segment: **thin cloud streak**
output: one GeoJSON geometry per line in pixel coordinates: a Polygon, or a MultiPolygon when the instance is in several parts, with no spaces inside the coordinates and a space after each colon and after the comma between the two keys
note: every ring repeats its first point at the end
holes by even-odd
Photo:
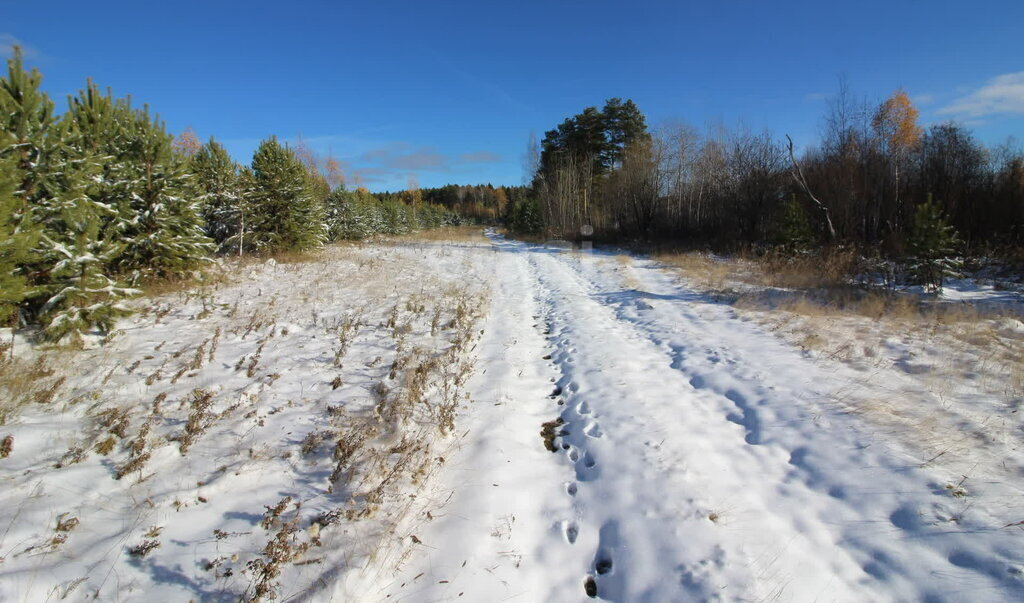
{"type": "Polygon", "coordinates": [[[477,151],[479,152],[466,153],[459,156],[457,161],[460,163],[498,163],[502,161],[502,157],[495,153],[487,151],[477,151]]]}
{"type": "Polygon", "coordinates": [[[969,94],[956,100],[951,104],[936,112],[941,115],[960,115],[975,118],[998,114],[1024,114],[1024,71],[1000,75],[991,79],[980,88],[969,94]]]}

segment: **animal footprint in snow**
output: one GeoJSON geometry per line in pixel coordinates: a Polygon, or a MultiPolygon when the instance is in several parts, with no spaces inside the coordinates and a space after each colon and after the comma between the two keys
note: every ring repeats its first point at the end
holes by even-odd
{"type": "Polygon", "coordinates": [[[582,416],[583,415],[589,415],[591,412],[589,405],[586,401],[582,401],[576,408],[577,413],[582,416]]]}
{"type": "Polygon", "coordinates": [[[623,545],[619,535],[619,527],[617,521],[613,520],[604,524],[601,528],[599,534],[599,547],[594,558],[594,570],[600,577],[613,572],[613,551],[619,548],[623,545]]]}
{"type": "Polygon", "coordinates": [[[578,490],[578,486],[576,482],[566,482],[565,487],[567,494],[571,496],[575,496],[578,490]]]}
{"type": "Polygon", "coordinates": [[[563,533],[566,540],[569,544],[573,544],[576,542],[579,532],[578,525],[573,521],[562,521],[562,527],[563,533]]]}
{"type": "Polygon", "coordinates": [[[600,428],[598,422],[590,422],[583,430],[584,434],[590,437],[594,438],[598,438],[602,437],[603,433],[600,428]]]}
{"type": "Polygon", "coordinates": [[[586,576],[584,583],[584,589],[587,596],[591,598],[596,598],[598,591],[596,581],[593,576],[586,576]]]}
{"type": "Polygon", "coordinates": [[[591,481],[598,478],[600,474],[596,459],[589,451],[584,451],[581,456],[579,449],[573,447],[569,453],[570,460],[574,463],[576,476],[576,481],[591,481]]]}

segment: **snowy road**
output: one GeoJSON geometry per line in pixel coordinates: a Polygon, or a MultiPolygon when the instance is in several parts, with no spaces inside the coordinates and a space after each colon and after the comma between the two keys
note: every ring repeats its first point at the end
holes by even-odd
{"type": "Polygon", "coordinates": [[[433,498],[439,506],[416,532],[417,548],[397,572],[379,564],[339,587],[338,597],[356,595],[367,600],[570,601],[596,598],[619,601],[780,600],[784,601],[1011,600],[1024,596],[1020,529],[1005,529],[998,505],[972,509],[942,485],[953,476],[934,475],[922,460],[851,415],[837,411],[833,396],[856,377],[845,368],[818,363],[722,306],[691,292],[649,261],[563,252],[496,238],[477,261],[493,262],[492,308],[478,352],[477,373],[469,384],[474,403],[461,424],[464,435],[433,498]],[[541,432],[544,423],[556,436],[552,453],[545,448],[541,432]]]}

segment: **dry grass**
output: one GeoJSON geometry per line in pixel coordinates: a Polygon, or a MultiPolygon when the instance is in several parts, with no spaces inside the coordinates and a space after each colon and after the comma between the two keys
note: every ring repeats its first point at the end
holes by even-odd
{"type": "Polygon", "coordinates": [[[232,276],[245,268],[266,263],[269,259],[278,264],[290,264],[316,262],[323,259],[323,251],[318,249],[303,251],[288,250],[269,253],[247,253],[241,256],[233,255],[220,256],[216,263],[208,265],[191,276],[172,278],[157,278],[145,280],[137,286],[143,298],[157,298],[178,295],[194,297],[230,283],[232,276]]]}
{"type": "Polygon", "coordinates": [[[6,424],[8,420],[17,414],[21,408],[28,404],[49,404],[54,402],[66,381],[66,376],[59,374],[59,367],[67,365],[64,355],[71,352],[61,350],[39,355],[34,358],[10,357],[8,348],[0,350],[0,425],[6,424]]]}
{"type": "Polygon", "coordinates": [[[841,249],[816,255],[795,256],[781,253],[771,253],[759,256],[718,257],[704,252],[677,252],[657,254],[654,258],[678,269],[708,291],[724,291],[737,285],[803,290],[841,288],[847,284],[851,275],[856,273],[858,265],[858,255],[850,251],[841,249]]]}
{"type": "Polygon", "coordinates": [[[137,286],[143,297],[152,298],[177,294],[193,294],[198,290],[215,287],[229,282],[229,271],[218,265],[212,265],[195,275],[186,277],[151,279],[145,280],[137,286]]]}
{"type": "Polygon", "coordinates": [[[769,253],[759,257],[749,258],[748,262],[758,268],[747,272],[751,283],[763,286],[790,289],[827,289],[845,286],[849,281],[850,277],[858,272],[860,267],[860,256],[853,251],[845,249],[824,250],[817,254],[793,255],[780,252],[769,253]]]}
{"type": "Polygon", "coordinates": [[[741,273],[741,264],[736,261],[717,258],[709,254],[697,252],[682,252],[655,254],[654,259],[678,269],[683,275],[705,291],[713,293],[721,293],[726,291],[729,280],[738,280],[741,273]]]}
{"type": "Polygon", "coordinates": [[[418,231],[410,234],[393,237],[392,240],[403,241],[439,242],[450,243],[460,242],[483,243],[489,240],[484,236],[484,227],[468,225],[466,226],[448,226],[418,231]]]}
{"type": "Polygon", "coordinates": [[[613,257],[612,261],[615,265],[614,269],[621,274],[623,287],[627,289],[636,289],[640,288],[640,284],[636,277],[636,275],[631,266],[632,262],[632,258],[627,254],[618,254],[613,257]]]}
{"type": "Polygon", "coordinates": [[[213,393],[199,389],[192,391],[191,410],[183,432],[180,437],[179,444],[181,455],[187,454],[188,450],[209,426],[211,418],[210,408],[213,402],[213,393]]]}
{"type": "Polygon", "coordinates": [[[853,277],[861,271],[863,266],[857,254],[849,250],[839,249],[815,255],[792,256],[780,253],[772,253],[760,256],[718,257],[702,252],[679,252],[656,255],[655,259],[678,270],[682,276],[704,291],[733,302],[739,307],[750,310],[784,311],[811,317],[836,316],[859,316],[902,323],[910,321],[926,321],[949,325],[1002,317],[1006,314],[996,311],[983,311],[974,305],[939,303],[922,299],[912,294],[894,292],[881,288],[869,288],[852,283],[853,277]]]}

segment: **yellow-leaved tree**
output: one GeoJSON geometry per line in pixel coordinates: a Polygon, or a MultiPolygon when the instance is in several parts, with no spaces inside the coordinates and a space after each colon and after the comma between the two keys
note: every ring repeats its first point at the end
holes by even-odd
{"type": "Polygon", "coordinates": [[[896,210],[895,219],[898,223],[891,225],[896,230],[899,226],[898,222],[903,214],[902,201],[900,197],[900,178],[901,168],[910,153],[919,145],[922,135],[922,128],[917,125],[919,112],[913,105],[907,93],[901,89],[897,89],[890,97],[879,106],[872,120],[872,126],[884,150],[893,163],[895,175],[895,202],[896,210]]]}

